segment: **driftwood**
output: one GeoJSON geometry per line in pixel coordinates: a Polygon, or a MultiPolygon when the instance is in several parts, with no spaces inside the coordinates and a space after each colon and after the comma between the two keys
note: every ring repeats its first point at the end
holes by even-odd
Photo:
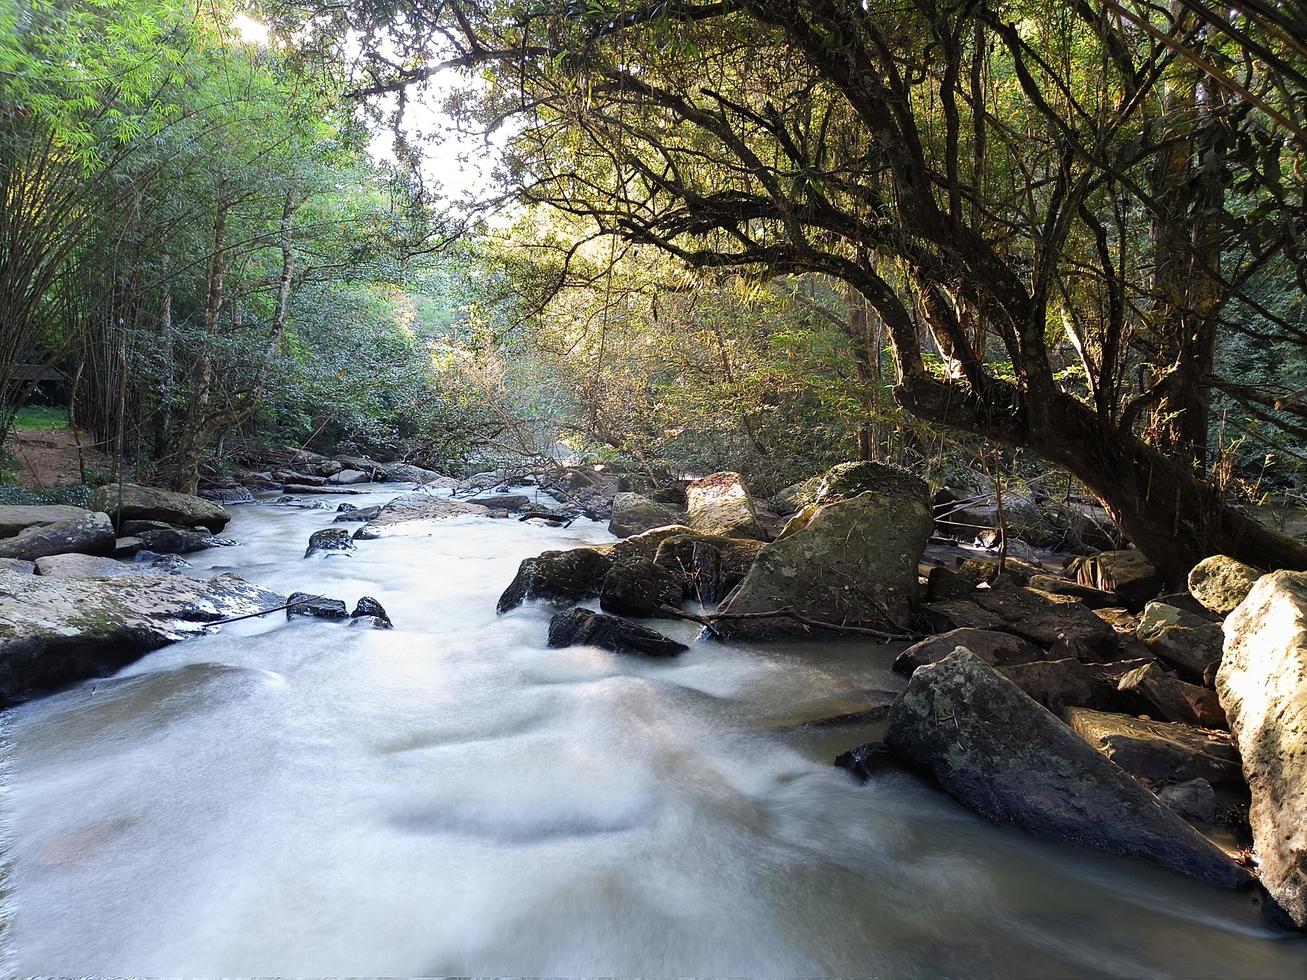
{"type": "Polygon", "coordinates": [[[283,611],[302,605],[307,604],[322,597],[313,596],[308,598],[273,607],[257,612],[209,622],[202,624],[203,628],[223,625],[258,617],[274,612],[283,611]]]}
{"type": "Polygon", "coordinates": [[[519,522],[523,522],[532,519],[540,519],[555,525],[567,528],[575,521],[576,517],[548,511],[531,511],[524,514],[518,518],[519,522]]]}

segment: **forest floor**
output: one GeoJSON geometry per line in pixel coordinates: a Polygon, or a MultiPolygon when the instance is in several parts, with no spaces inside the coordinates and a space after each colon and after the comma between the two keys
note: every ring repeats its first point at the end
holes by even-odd
{"type": "Polygon", "coordinates": [[[95,472],[104,473],[111,468],[107,455],[92,447],[93,437],[85,432],[78,432],[66,426],[59,428],[14,428],[5,445],[5,455],[10,457],[15,481],[24,486],[46,488],[86,482],[95,472]]]}

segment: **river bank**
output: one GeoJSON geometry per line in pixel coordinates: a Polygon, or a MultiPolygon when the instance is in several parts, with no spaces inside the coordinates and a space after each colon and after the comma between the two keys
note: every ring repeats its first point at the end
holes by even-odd
{"type": "MultiPolygon", "coordinates": [[[[333,513],[265,504],[234,506],[226,534],[239,544],[188,556],[199,571],[232,571],[265,588],[380,598],[396,628],[378,632],[278,614],[168,646],[120,672],[5,713],[15,778],[10,796],[14,965],[20,973],[216,974],[683,973],[950,975],[1294,975],[1307,969],[1307,945],[1269,931],[1246,896],[1222,892],[1136,862],[1102,857],[988,825],[911,775],[887,774],[862,785],[830,764],[835,751],[878,736],[878,721],[817,730],[795,724],[858,692],[903,686],[888,669],[899,646],[853,641],[777,644],[694,642],[695,624],[659,624],[692,648],[671,663],[544,644],[550,608],[532,603],[497,617],[494,602],[523,559],[548,549],[612,540],[602,525],[581,518],[568,529],[475,517],[403,526],[343,557],[303,559],[308,534],[331,523],[333,513]]],[[[393,497],[392,488],[371,487],[350,502],[364,507],[393,497]]]]}

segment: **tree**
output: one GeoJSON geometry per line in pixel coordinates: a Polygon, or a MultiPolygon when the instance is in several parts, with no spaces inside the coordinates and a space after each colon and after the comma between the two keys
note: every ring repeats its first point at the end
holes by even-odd
{"type": "Polygon", "coordinates": [[[893,352],[898,402],[920,419],[1032,451],[1076,475],[1099,496],[1122,528],[1174,582],[1204,555],[1218,550],[1263,565],[1307,568],[1307,546],[1274,534],[1231,505],[1205,472],[1210,389],[1252,404],[1269,397],[1282,417],[1307,418],[1302,405],[1213,374],[1216,337],[1243,329],[1231,310],[1249,304],[1280,338],[1303,346],[1307,333],[1244,288],[1261,271],[1280,267],[1304,286],[1304,93],[1303,15],[1279,3],[1244,4],[1231,13],[1198,0],[1178,0],[1169,11],[1131,0],[1055,5],[1009,0],[941,5],[931,2],[723,0],[719,2],[448,3],[424,7],[358,4],[313,21],[315,43],[328,45],[346,18],[365,40],[358,96],[405,94],[447,68],[478,71],[476,114],[490,124],[516,119],[508,168],[530,199],[594,221],[600,230],[661,249],[696,269],[747,268],[768,276],[816,272],[849,283],[883,322],[893,352]],[[943,370],[932,370],[921,351],[925,335],[943,356],[943,370]]]}

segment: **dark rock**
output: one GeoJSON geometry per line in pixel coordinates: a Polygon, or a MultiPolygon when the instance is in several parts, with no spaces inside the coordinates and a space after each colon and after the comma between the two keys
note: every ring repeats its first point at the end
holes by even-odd
{"type": "Polygon", "coordinates": [[[145,543],[140,537],[132,536],[124,536],[116,539],[112,557],[117,558],[131,558],[145,548],[145,543]]]}
{"type": "Polygon", "coordinates": [[[527,599],[541,599],[556,603],[570,603],[597,596],[604,577],[613,564],[613,559],[602,551],[592,548],[580,548],[564,551],[547,551],[536,557],[525,559],[520,565],[516,576],[499,599],[496,610],[501,614],[515,608],[527,599]]]}
{"type": "Polygon", "coordinates": [[[1050,650],[1052,660],[1070,656],[1083,660],[1110,660],[1116,655],[1116,634],[1105,622],[1074,598],[1047,594],[1010,585],[975,591],[971,598],[924,604],[921,611],[936,629],[945,630],[968,627],[1013,633],[1050,650]]]}
{"type": "Polygon", "coordinates": [[[165,554],[161,555],[147,550],[143,550],[136,553],[133,557],[133,563],[147,567],[150,571],[162,574],[180,574],[185,570],[193,567],[190,562],[174,554],[165,554]]]}
{"type": "Polygon", "coordinates": [[[974,655],[991,665],[1007,665],[1047,659],[1047,653],[1041,648],[1011,633],[964,627],[928,637],[912,645],[900,653],[891,667],[896,673],[910,675],[919,667],[944,659],[959,646],[965,647],[974,655]]]}
{"type": "Polygon", "coordinates": [[[132,484],[110,484],[98,488],[92,498],[92,508],[106,513],[118,523],[131,520],[157,520],[184,527],[202,526],[214,533],[220,532],[231,519],[230,514],[222,507],[211,501],[192,495],[132,484]]]}
{"type": "Polygon", "coordinates": [[[1164,803],[1185,819],[1205,823],[1212,823],[1216,818],[1215,792],[1212,786],[1206,779],[1199,778],[1185,782],[1161,787],[1156,794],[1164,803]]]}
{"type": "Polygon", "coordinates": [[[935,566],[930,569],[927,578],[926,599],[931,602],[944,601],[961,598],[967,598],[976,591],[977,586],[973,581],[943,566],[935,566]]]}
{"type": "Polygon", "coordinates": [[[1027,585],[1034,576],[1044,574],[1045,570],[1042,566],[1028,562],[1016,557],[1009,556],[1004,560],[1001,574],[1005,582],[999,583],[1000,572],[998,559],[976,558],[963,559],[958,562],[956,571],[960,575],[978,585],[982,583],[992,585],[1004,584],[1027,585]]]}
{"type": "Polygon", "coordinates": [[[364,596],[359,599],[350,615],[351,619],[355,621],[350,625],[358,625],[358,620],[369,620],[365,625],[375,628],[390,629],[393,625],[386,611],[379,601],[370,596],[364,596]]]}
{"type": "Polygon", "coordinates": [[[374,616],[361,616],[359,617],[351,617],[350,621],[348,625],[352,627],[386,630],[393,629],[393,623],[388,619],[384,619],[374,616]]]}
{"type": "Polygon", "coordinates": [[[934,776],[949,794],[990,821],[1013,824],[1031,833],[1119,855],[1138,857],[1215,885],[1234,888],[1248,885],[1251,878],[1219,849],[1158,801],[1156,797],[1102,757],[1036,702],[978,658],[961,649],[941,661],[917,670],[890,714],[885,741],[902,759],[934,776]]]}
{"type": "Polygon", "coordinates": [[[1226,718],[1215,692],[1206,688],[1184,682],[1154,662],[1140,667],[1123,676],[1119,683],[1119,690],[1134,699],[1138,710],[1165,721],[1180,722],[1205,728],[1225,728],[1226,718]]]}
{"type": "Polygon", "coordinates": [[[31,526],[12,537],[0,539],[0,557],[32,561],[43,557],[72,553],[106,556],[114,551],[117,539],[111,522],[105,513],[87,511],[80,516],[40,526],[31,526]]]}
{"type": "Polygon", "coordinates": [[[358,510],[356,505],[346,502],[342,502],[337,506],[336,511],[339,513],[346,513],[358,510]]]}
{"type": "Polygon", "coordinates": [[[377,506],[362,508],[352,508],[348,511],[342,512],[334,519],[334,523],[365,523],[373,520],[379,516],[382,508],[377,506]]]}
{"type": "Polygon", "coordinates": [[[864,781],[875,775],[885,772],[899,771],[903,770],[903,764],[896,754],[882,742],[867,742],[854,747],[836,756],[834,765],[847,770],[864,781]]]}
{"type": "Polygon", "coordinates": [[[316,618],[332,620],[343,620],[349,618],[346,604],[342,600],[300,592],[294,592],[287,599],[286,620],[302,617],[316,618]]]}
{"type": "Polygon", "coordinates": [[[252,493],[247,487],[239,487],[209,488],[199,490],[197,495],[202,498],[219,504],[226,505],[253,503],[254,499],[252,493]]]}
{"type": "Polygon", "coordinates": [[[328,557],[334,554],[348,553],[354,550],[354,546],[349,530],[342,528],[327,528],[315,532],[311,534],[304,558],[320,553],[328,557]]]}
{"type": "Polygon", "coordinates": [[[1224,555],[1216,555],[1199,562],[1191,571],[1188,577],[1189,590],[1194,599],[1210,612],[1223,616],[1233,611],[1246,597],[1263,573],[1258,569],[1224,555]]]}
{"type": "Polygon", "coordinates": [[[824,473],[813,502],[818,505],[852,498],[867,493],[924,501],[929,498],[929,488],[923,480],[901,468],[873,461],[861,461],[837,464],[824,473]]]}
{"type": "Polygon", "coordinates": [[[1227,734],[1180,724],[1153,721],[1077,707],[1065,711],[1064,719],[1086,742],[1124,770],[1154,785],[1160,785],[1203,777],[1216,786],[1242,787],[1244,781],[1239,755],[1227,734]]]}
{"type": "Polygon", "coordinates": [[[1138,609],[1161,592],[1165,581],[1143,554],[1136,549],[1103,552],[1096,556],[1074,560],[1068,569],[1081,584],[1107,592],[1115,592],[1129,608],[1138,609]]]}
{"type": "Polygon", "coordinates": [[[673,656],[687,650],[688,646],[641,625],[616,617],[580,608],[574,608],[557,613],[549,623],[548,645],[555,648],[576,645],[594,645],[617,653],[634,653],[657,657],[673,656]]]}
{"type": "Polygon", "coordinates": [[[668,607],[679,608],[684,592],[684,582],[678,575],[648,559],[637,559],[632,561],[614,563],[603,578],[600,590],[600,605],[604,611],[618,615],[642,617],[657,616],[668,607]]]}
{"type": "Polygon", "coordinates": [[[1144,663],[1138,660],[1106,664],[1081,662],[1070,658],[1000,667],[999,672],[1021,688],[1026,694],[1056,715],[1061,715],[1068,707],[1086,707],[1101,710],[1117,710],[1125,706],[1128,699],[1119,692],[1120,677],[1144,663]]]}
{"type": "Polygon", "coordinates": [[[162,530],[141,531],[136,537],[143,543],[144,548],[159,554],[188,554],[226,543],[232,543],[227,539],[217,538],[207,532],[168,529],[162,530]]]}
{"type": "Polygon", "coordinates": [[[529,496],[517,494],[492,494],[472,498],[469,503],[485,507],[492,510],[502,510],[518,513],[531,510],[533,506],[529,496]]]}
{"type": "Polygon", "coordinates": [[[702,602],[710,604],[718,602],[742,581],[765,543],[756,539],[731,538],[715,535],[703,535],[681,527],[680,532],[666,537],[657,547],[653,560],[680,576],[687,586],[687,597],[698,596],[702,602]]]}
{"type": "Polygon", "coordinates": [[[308,474],[289,471],[278,471],[275,475],[282,482],[283,486],[294,486],[303,488],[322,487],[327,484],[327,478],[308,474]]]}

